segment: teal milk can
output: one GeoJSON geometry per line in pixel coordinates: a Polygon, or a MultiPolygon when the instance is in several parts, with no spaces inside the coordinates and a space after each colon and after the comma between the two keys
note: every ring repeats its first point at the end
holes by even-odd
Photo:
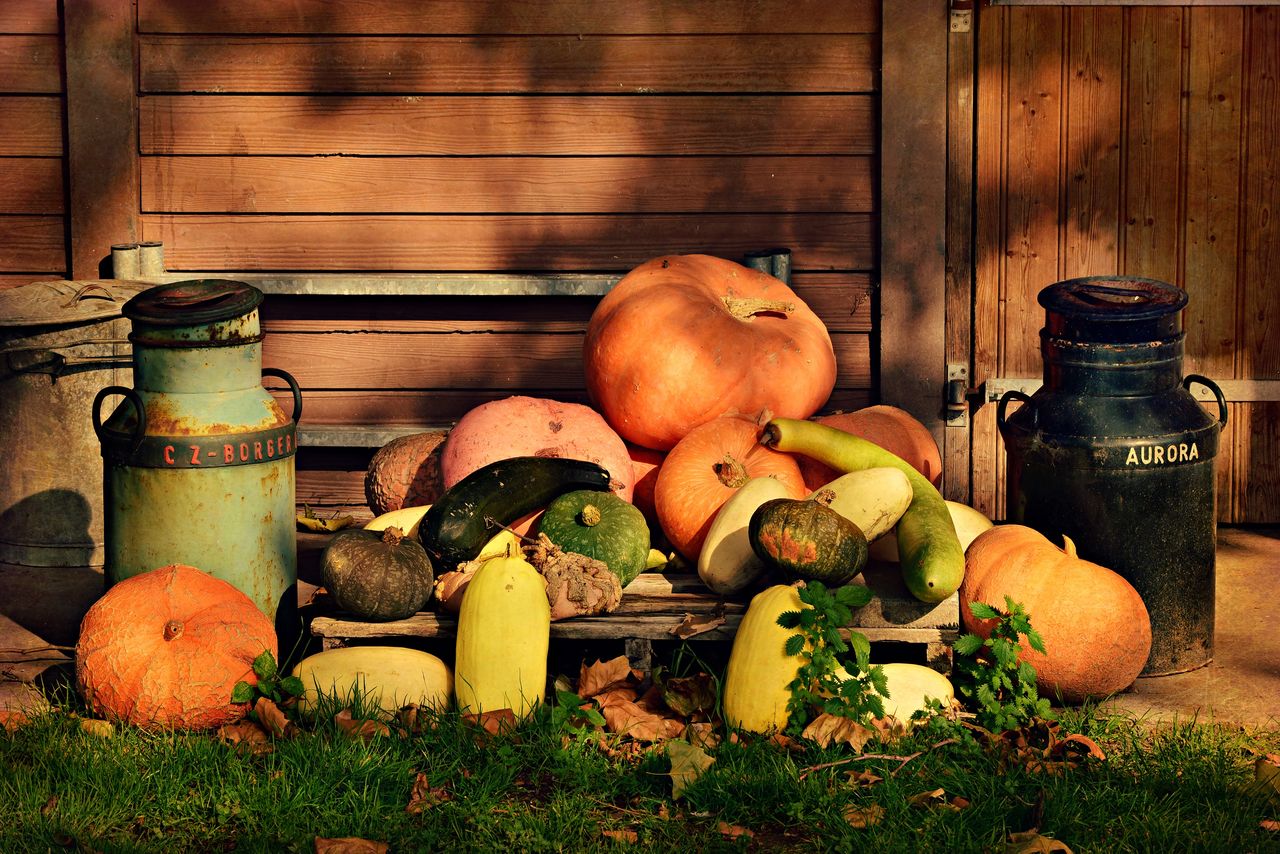
{"type": "Polygon", "coordinates": [[[226,280],[196,280],[157,286],[143,291],[123,305],[123,313],[132,323],[134,388],[107,386],[97,394],[91,413],[104,460],[105,577],[108,585],[167,564],[182,563],[197,567],[238,587],[279,627],[296,609],[295,470],[296,424],[301,412],[301,394],[295,381],[283,371],[261,368],[260,291],[248,284],[226,280]],[[283,379],[293,392],[292,412],[287,414],[261,384],[265,374],[283,379]],[[110,416],[102,421],[102,402],[116,394],[124,398],[110,416]]]}

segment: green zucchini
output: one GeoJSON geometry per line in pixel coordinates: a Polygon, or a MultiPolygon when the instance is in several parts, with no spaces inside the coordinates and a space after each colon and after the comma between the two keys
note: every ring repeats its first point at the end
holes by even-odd
{"type": "Polygon", "coordinates": [[[884,466],[897,468],[907,475],[912,487],[911,503],[897,524],[897,539],[904,582],[914,597],[926,602],[940,602],[951,596],[959,587],[964,578],[965,557],[950,514],[939,491],[906,461],[873,443],[838,429],[815,422],[776,417],[765,426],[760,443],[777,451],[803,454],[844,473],[884,466]]]}
{"type": "Polygon", "coordinates": [[[559,495],[576,490],[610,491],[610,475],[603,467],[588,461],[548,457],[528,456],[500,460],[482,467],[455,484],[431,507],[419,525],[419,540],[440,571],[452,570],[461,562],[474,559],[497,530],[548,504],[559,495]]]}

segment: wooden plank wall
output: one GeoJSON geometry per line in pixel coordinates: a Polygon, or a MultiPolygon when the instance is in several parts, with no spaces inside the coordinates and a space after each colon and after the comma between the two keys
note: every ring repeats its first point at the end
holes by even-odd
{"type": "Polygon", "coordinates": [[[67,269],[65,228],[63,103],[64,95],[57,0],[13,0],[0,4],[0,288],[14,287],[40,278],[63,277],[67,269]]]}
{"type": "MultiPolygon", "coordinates": [[[[448,0],[434,3],[219,0],[191,3],[138,0],[141,239],[163,241],[168,270],[620,273],[660,253],[705,252],[732,258],[779,245],[793,250],[794,286],[830,325],[840,368],[832,409],[869,403],[872,383],[871,305],[875,268],[879,0],[697,0],[679,3],[596,0],[493,4],[448,0]]],[[[580,342],[595,299],[562,297],[270,298],[266,306],[265,364],[292,372],[305,390],[305,424],[448,424],[478,402],[517,393],[583,400],[580,342]]],[[[356,504],[364,458],[303,450],[299,500],[356,504]]]]}
{"type": "MultiPolygon", "coordinates": [[[[1035,296],[1043,286],[1071,276],[1123,274],[1154,277],[1176,283],[1188,290],[1186,370],[1219,379],[1280,379],[1280,291],[1275,278],[1280,252],[1280,7],[982,7],[979,19],[975,315],[975,378],[1040,376],[1038,333],[1044,318],[1035,296]]],[[[1280,402],[1232,403],[1218,462],[1220,519],[1233,522],[1275,522],[1280,516],[1280,402]]],[[[974,504],[998,517],[1003,516],[1004,453],[995,426],[994,403],[978,411],[972,437],[974,504]]]]}

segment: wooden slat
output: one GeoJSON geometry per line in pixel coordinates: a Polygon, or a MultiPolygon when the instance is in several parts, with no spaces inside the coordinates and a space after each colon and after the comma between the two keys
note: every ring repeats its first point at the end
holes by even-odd
{"type": "Polygon", "coordinates": [[[799,266],[814,270],[870,270],[873,266],[873,218],[863,214],[839,215],[780,214],[776,215],[625,215],[604,217],[574,216],[359,216],[267,217],[143,215],[141,239],[163,241],[168,270],[266,269],[271,270],[374,268],[386,270],[425,269],[462,270],[590,270],[629,269],[660,254],[696,252],[738,257],[767,245],[791,246],[799,266]]]}
{"type": "Polygon", "coordinates": [[[59,156],[63,154],[63,140],[61,110],[61,99],[51,96],[0,96],[0,156],[59,156]]]}
{"type": "Polygon", "coordinates": [[[0,272],[52,272],[66,270],[66,261],[63,240],[64,223],[62,216],[0,216],[0,272]]]}
{"type": "MultiPolygon", "coordinates": [[[[532,387],[520,389],[443,389],[396,391],[370,391],[359,389],[328,391],[304,388],[304,426],[316,429],[326,426],[375,425],[410,426],[422,428],[446,426],[455,422],[473,408],[483,403],[517,394],[549,398],[565,402],[588,403],[584,389],[553,389],[532,387]]],[[[873,403],[870,387],[836,388],[821,411],[852,411],[873,403]]],[[[273,394],[288,409],[289,394],[278,389],[273,394]]]]}
{"type": "Polygon", "coordinates": [[[664,212],[869,212],[873,210],[872,159],[868,157],[469,158],[237,157],[147,157],[142,162],[142,206],[146,212],[254,213],[345,212],[519,213],[664,212]]]}
{"type": "Polygon", "coordinates": [[[2,158],[0,162],[0,214],[62,214],[64,210],[62,160],[54,158],[2,158]]]}
{"type": "MultiPolygon", "coordinates": [[[[472,388],[512,388],[581,389],[586,386],[582,370],[582,334],[465,333],[437,334],[336,332],[324,334],[282,333],[266,337],[263,347],[263,363],[288,370],[303,388],[341,389],[355,387],[374,389],[472,388]]],[[[837,384],[846,387],[869,387],[871,366],[869,336],[856,334],[832,336],[837,362],[837,384]]]]}
{"type": "MultiPolygon", "coordinates": [[[[0,35],[0,92],[13,93],[58,93],[62,90],[60,68],[60,44],[57,35],[0,35]]],[[[3,11],[0,11],[0,29],[3,29],[3,11]]]]}
{"type": "Polygon", "coordinates": [[[775,35],[763,40],[734,35],[661,35],[593,38],[585,36],[438,38],[321,38],[144,36],[140,40],[140,87],[144,93],[230,92],[245,93],[543,93],[648,94],[668,92],[866,92],[875,89],[878,61],[874,37],[866,35],[775,35]]]}
{"type": "MultiPolygon", "coordinates": [[[[42,273],[10,274],[0,273],[0,290],[5,290],[18,287],[50,278],[51,273],[46,272],[42,273]]],[[[57,275],[62,275],[61,271],[57,275]]]]}
{"type": "Polygon", "coordinates": [[[24,34],[51,34],[56,35],[59,31],[58,0],[5,0],[0,6],[0,32],[24,34]]]}
{"type": "MultiPolygon", "coordinates": [[[[1280,206],[1280,108],[1280,7],[1250,9],[1246,81],[1249,113],[1244,141],[1246,162],[1244,198],[1243,333],[1239,342],[1241,375],[1247,379],[1280,378],[1280,290],[1275,277],[1280,268],[1280,225],[1277,221],[1280,206]]],[[[1263,430],[1252,430],[1253,435],[1263,435],[1263,430]]]]}
{"type": "Polygon", "coordinates": [[[1181,229],[1182,9],[1135,8],[1129,11],[1128,76],[1124,216],[1122,273],[1179,282],[1180,234],[1181,229]]]}
{"type": "Polygon", "coordinates": [[[1235,521],[1242,523],[1275,523],[1280,505],[1280,403],[1253,403],[1234,406],[1240,421],[1236,428],[1237,452],[1240,463],[1236,469],[1236,510],[1235,521]]]}
{"type": "Polygon", "coordinates": [[[680,3],[638,3],[633,0],[536,0],[532,2],[479,4],[465,0],[436,0],[430,3],[407,3],[400,0],[290,0],[208,0],[176,3],[171,0],[140,0],[137,7],[140,33],[409,34],[552,34],[751,33],[768,36],[795,32],[874,33],[879,22],[879,3],[871,0],[687,0],[680,3]]]}
{"type": "Polygon", "coordinates": [[[1089,8],[1069,10],[1069,52],[1067,56],[1065,198],[1063,278],[1119,274],[1121,118],[1123,87],[1123,10],[1114,8],[1089,8]]]}
{"type": "MultiPolygon", "coordinates": [[[[971,369],[974,254],[974,172],[973,163],[975,123],[974,97],[975,33],[952,33],[948,38],[947,103],[947,165],[946,214],[945,357],[948,365],[961,365],[971,369]]],[[[948,413],[942,452],[943,477],[942,492],[947,499],[970,503],[970,424],[967,406],[961,414],[948,413]]]]}
{"type": "Polygon", "coordinates": [[[865,95],[728,96],[456,96],[148,96],[141,98],[140,133],[142,154],[535,155],[789,154],[872,154],[875,149],[875,99],[865,95]]]}

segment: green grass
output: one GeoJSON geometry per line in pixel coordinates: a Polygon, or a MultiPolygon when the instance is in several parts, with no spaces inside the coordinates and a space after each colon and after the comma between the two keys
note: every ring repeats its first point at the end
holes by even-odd
{"type": "Polygon", "coordinates": [[[1280,752],[1280,729],[1248,730],[1192,721],[1158,726],[1085,712],[1067,713],[1063,728],[1092,736],[1108,753],[1107,761],[1054,776],[1029,772],[1015,762],[1003,767],[998,756],[970,738],[929,750],[941,734],[928,732],[888,748],[869,744],[867,753],[924,754],[909,762],[870,759],[803,774],[812,765],[853,757],[849,748],[790,753],[766,743],[725,743],[715,750],[716,763],[675,802],[662,749],[630,759],[612,758],[590,741],[568,739],[545,712],[513,734],[478,743],[475,729],[446,714],[437,727],[410,738],[351,739],[327,723],[277,743],[271,754],[244,755],[206,735],[153,734],[122,728],[109,740],[86,734],[65,711],[48,714],[11,734],[0,733],[0,851],[313,851],[315,838],[353,836],[390,842],[392,851],[588,851],[631,848],[668,851],[732,850],[1001,852],[1008,833],[1036,826],[1080,852],[1280,852],[1280,834],[1260,829],[1260,820],[1280,817],[1280,807],[1252,789],[1254,752],[1280,752]],[[415,816],[405,811],[418,772],[450,797],[415,816]],[[920,809],[908,804],[913,795],[939,788],[970,801],[964,810],[920,809]],[[855,829],[843,817],[845,809],[875,803],[884,808],[883,820],[868,829],[855,829]],[[869,788],[854,788],[846,774],[852,769],[873,770],[885,779],[869,788]],[[604,830],[635,830],[638,842],[629,846],[602,836],[604,830]],[[717,830],[720,821],[750,829],[755,835],[734,840],[717,830]]]}

